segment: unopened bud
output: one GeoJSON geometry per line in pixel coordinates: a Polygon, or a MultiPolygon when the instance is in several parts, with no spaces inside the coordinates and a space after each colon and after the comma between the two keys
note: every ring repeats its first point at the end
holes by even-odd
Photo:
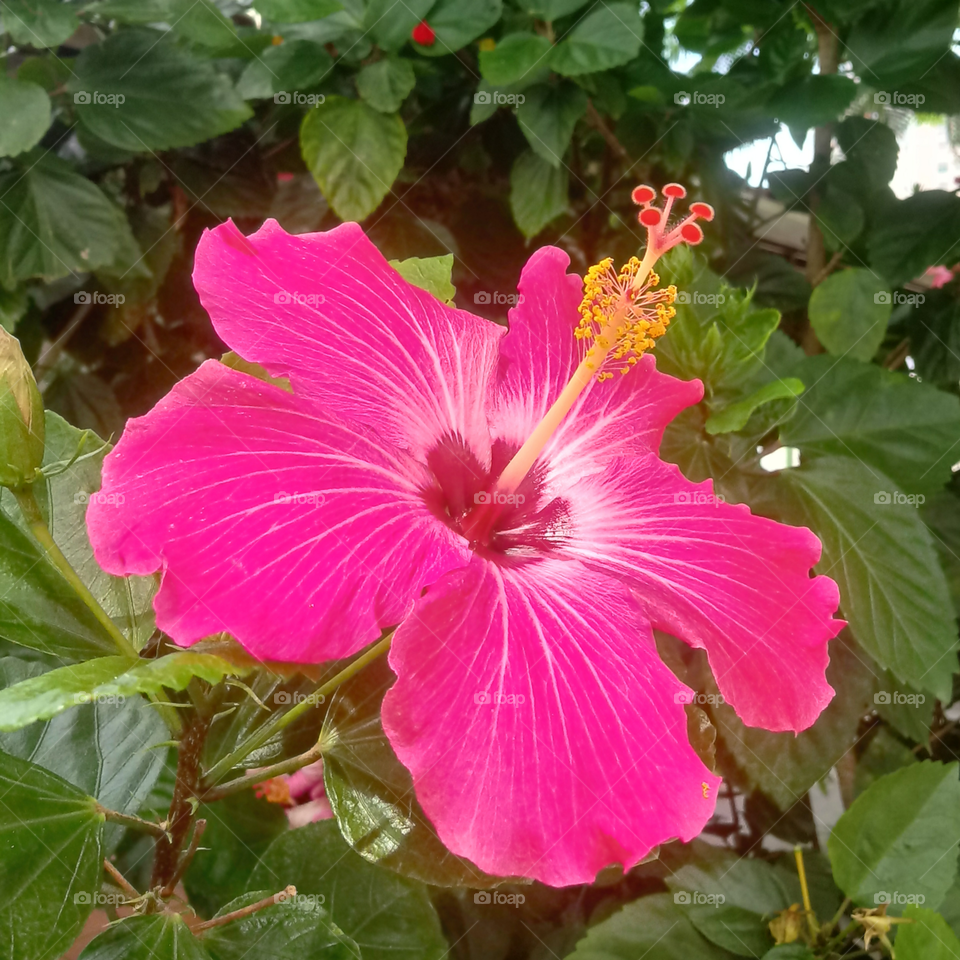
{"type": "Polygon", "coordinates": [[[15,337],[0,328],[0,486],[19,487],[35,478],[37,468],[41,467],[44,451],[44,412],[42,400],[32,372],[15,337]]]}

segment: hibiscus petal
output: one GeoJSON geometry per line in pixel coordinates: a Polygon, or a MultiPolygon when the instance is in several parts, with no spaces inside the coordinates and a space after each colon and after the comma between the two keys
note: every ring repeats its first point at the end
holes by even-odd
{"type": "Polygon", "coordinates": [[[577,561],[543,560],[505,569],[477,557],[468,568],[453,572],[432,587],[396,633],[389,659],[399,679],[384,698],[383,726],[400,760],[411,770],[418,799],[447,847],[491,874],[527,876],[556,886],[592,882],[597,872],[612,863],[633,866],[656,845],[676,836],[686,840],[698,834],[713,812],[719,779],[710,773],[688,743],[683,702],[690,692],[659,660],[649,626],[629,594],[614,580],[596,576],[577,561]]]}
{"type": "MultiPolygon", "coordinates": [[[[509,313],[510,331],[503,341],[497,408],[493,425],[493,434],[517,445],[525,441],[569,380],[581,358],[581,342],[574,337],[583,291],[582,278],[565,272],[570,260],[563,250],[547,246],[533,254],[523,270],[519,285],[520,301],[509,313]]],[[[611,458],[657,451],[666,425],[683,409],[700,401],[704,392],[700,381],[682,381],[656,371],[654,357],[646,354],[628,374],[603,383],[592,382],[560,426],[540,458],[547,464],[547,483],[554,479],[562,485],[603,467],[611,458]]]]}
{"type": "Polygon", "coordinates": [[[342,418],[375,427],[387,438],[421,455],[447,433],[461,437],[485,461],[489,452],[484,404],[494,378],[503,328],[463,311],[449,308],[428,293],[406,282],[388,263],[356,223],[345,223],[325,233],[291,236],[270,219],[255,233],[245,238],[231,221],[203,234],[195,254],[194,283],[220,337],[243,358],[260,363],[274,376],[289,377],[296,393],[310,397],[342,418]]]}
{"type": "Polygon", "coordinates": [[[820,540],[809,530],[752,515],[747,506],[722,503],[713,495],[711,480],[696,485],[684,478],[677,467],[652,456],[611,462],[604,474],[584,480],[569,492],[575,530],[564,550],[608,574],[619,576],[631,584],[652,624],[705,651],[722,694],[746,724],[774,731],[801,731],[812,724],[835,693],[823,676],[829,659],[826,645],[845,624],[831,617],[839,605],[839,591],[832,578],[809,575],[821,554],[820,540]]]}
{"type": "Polygon", "coordinates": [[[158,625],[183,646],[218,631],[228,631],[251,653],[262,658],[315,662],[348,656],[404,617],[422,588],[446,570],[460,566],[467,555],[456,538],[428,512],[417,490],[423,482],[420,469],[402,454],[388,452],[342,425],[332,424],[298,397],[210,360],[178,385],[147,415],[129,422],[117,446],[105,459],[101,494],[88,507],[87,523],[96,558],[109,573],[146,574],[163,568],[163,580],[155,601],[158,625]]]}

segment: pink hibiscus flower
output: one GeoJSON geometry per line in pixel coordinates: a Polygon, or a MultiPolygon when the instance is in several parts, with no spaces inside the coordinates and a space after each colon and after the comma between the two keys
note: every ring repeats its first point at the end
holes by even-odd
{"type": "Polygon", "coordinates": [[[701,399],[703,386],[660,374],[647,351],[672,316],[673,288],[660,291],[649,267],[669,246],[703,237],[695,219],[713,216],[707,204],[693,204],[689,218],[669,230],[670,207],[684,189],[670,184],[662,211],[647,186],[634,191],[648,235],[647,255],[616,273],[607,260],[590,270],[585,287],[561,249],[542,247],[526,263],[507,329],[445,304],[401,278],[354,223],[314,235],[290,236],[271,220],[248,239],[230,222],[204,234],[196,253],[195,284],[219,334],[239,355],[290,381],[290,391],[208,360],[145,416],[131,421],[103,468],[103,496],[89,505],[88,524],[97,559],[112,574],[164,573],[155,604],[158,625],[183,646],[225,630],[255,656],[308,663],[350,656],[398,623],[388,661],[397,677],[381,708],[384,729],[401,761],[411,772],[418,798],[447,847],[491,874],[532,876],[554,886],[586,882],[611,863],[633,866],[661,841],[694,838],[712,814],[718,781],[688,743],[685,705],[693,695],[659,660],[652,633],[655,626],[705,650],[723,695],[748,725],[797,732],[811,725],[834,693],[824,678],[839,593],[832,579],[810,576],[821,546],[812,532],[753,516],[746,506],[717,503],[709,481],[694,485],[656,455],[665,426],[679,411],[701,399]]]}
{"type": "MultiPolygon", "coordinates": [[[[283,804],[290,827],[296,828],[315,822],[333,817],[333,812],[325,791],[322,759],[300,769],[292,774],[278,776],[257,784],[254,788],[256,795],[273,803],[283,804]]],[[[246,773],[251,776],[256,774],[257,770],[250,770],[246,773]]]]}

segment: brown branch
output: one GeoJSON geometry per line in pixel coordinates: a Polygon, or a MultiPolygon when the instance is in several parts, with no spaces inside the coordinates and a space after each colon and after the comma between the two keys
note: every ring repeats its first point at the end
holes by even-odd
{"type": "Polygon", "coordinates": [[[619,157],[624,158],[628,157],[628,152],[619,141],[615,135],[609,128],[606,123],[593,104],[588,98],[587,107],[587,117],[588,123],[600,133],[607,144],[619,157]]]}
{"type": "Polygon", "coordinates": [[[289,884],[284,890],[280,892],[248,906],[201,923],[191,928],[194,934],[240,919],[296,896],[297,892],[296,887],[289,884]]]}
{"type": "Polygon", "coordinates": [[[195,824],[189,847],[180,860],[174,873],[161,892],[161,897],[166,898],[172,896],[178,883],[185,873],[198,849],[200,841],[208,823],[205,819],[198,819],[195,824]]]}
{"type": "Polygon", "coordinates": [[[106,871],[114,882],[132,899],[138,899],[140,896],[139,892],[127,881],[116,867],[105,858],[103,864],[106,871]]]}

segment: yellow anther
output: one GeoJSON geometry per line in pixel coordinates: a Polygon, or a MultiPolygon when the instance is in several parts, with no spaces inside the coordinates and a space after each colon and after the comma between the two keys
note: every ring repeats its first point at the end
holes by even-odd
{"type": "MultiPolygon", "coordinates": [[[[661,278],[651,270],[642,281],[639,275],[644,266],[638,258],[633,257],[618,271],[614,271],[612,258],[606,258],[588,269],[584,279],[584,294],[580,307],[580,319],[574,335],[579,340],[589,339],[613,361],[625,360],[627,365],[618,369],[625,375],[642,354],[653,347],[657,338],[663,335],[675,311],[672,305],[678,292],[673,284],[662,290],[656,290],[661,278]]],[[[596,378],[601,382],[611,378],[612,374],[604,371],[596,378]]]]}

